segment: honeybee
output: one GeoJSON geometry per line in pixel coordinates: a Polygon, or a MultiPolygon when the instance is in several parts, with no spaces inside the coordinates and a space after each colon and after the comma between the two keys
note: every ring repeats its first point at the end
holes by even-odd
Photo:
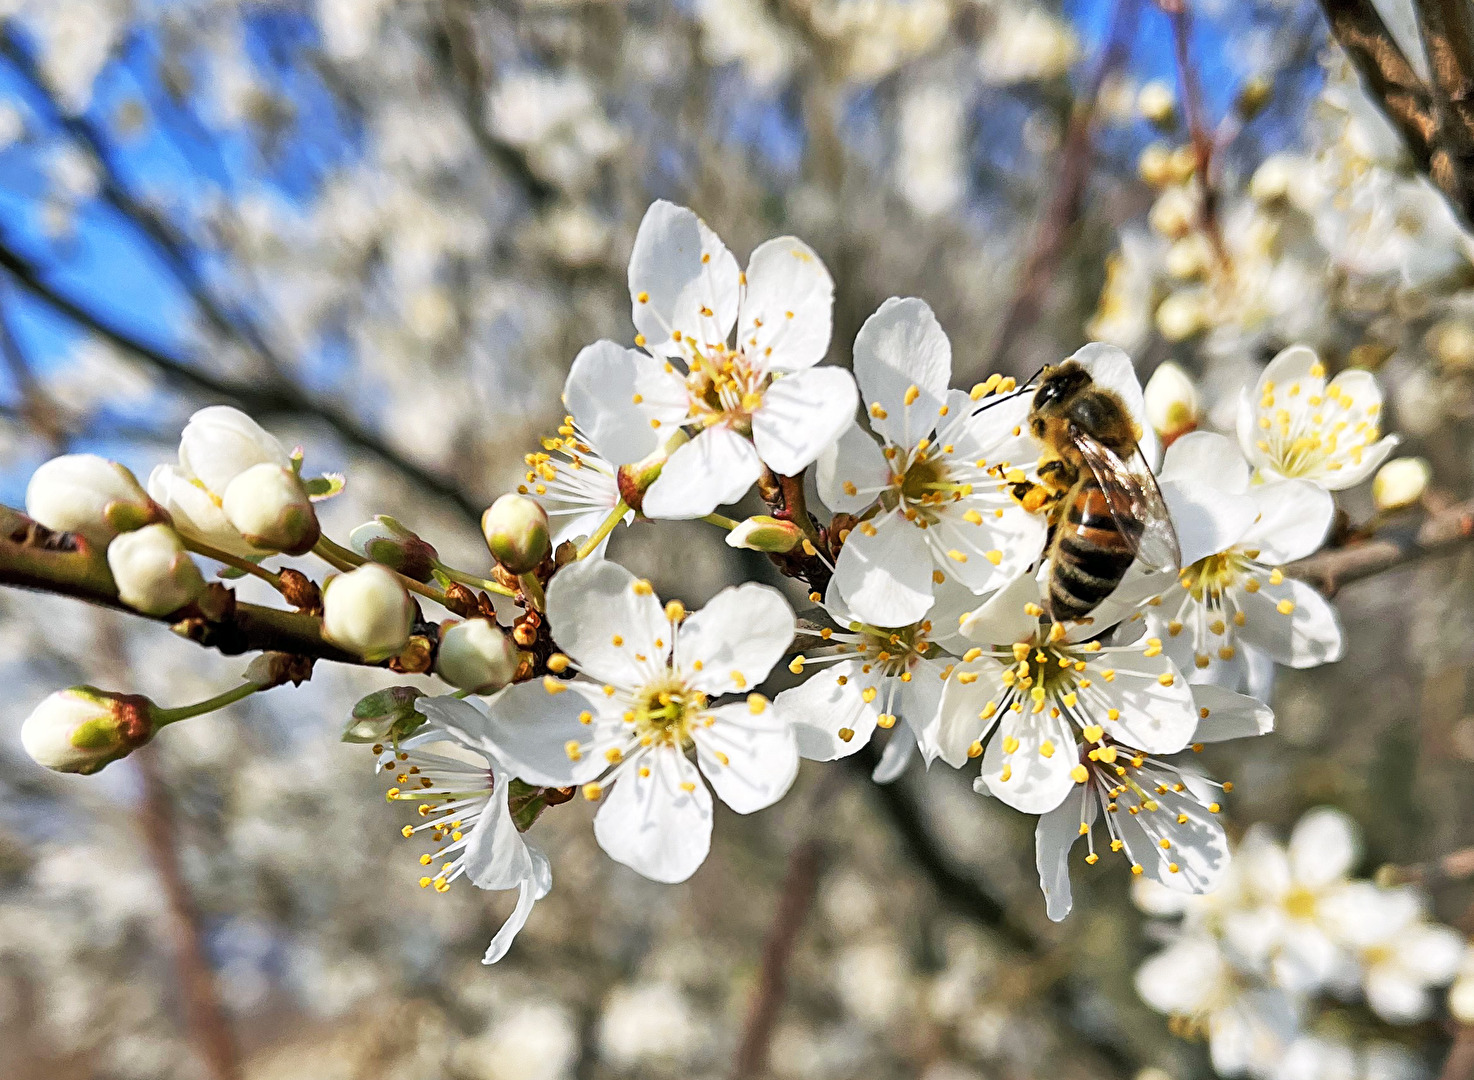
{"type": "Polygon", "coordinates": [[[1026,508],[1047,514],[1049,522],[1047,611],[1054,622],[1085,619],[1118,585],[1136,558],[1150,569],[1178,569],[1182,557],[1170,515],[1138,444],[1143,434],[1118,394],[1096,383],[1084,366],[1071,360],[1042,369],[1027,420],[1032,434],[1045,448],[1035,469],[1040,483],[1015,485],[1015,494],[1026,508]]]}

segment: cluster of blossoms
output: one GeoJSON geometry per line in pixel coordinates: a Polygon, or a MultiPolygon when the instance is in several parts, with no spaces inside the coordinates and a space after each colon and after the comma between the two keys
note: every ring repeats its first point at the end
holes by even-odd
{"type": "MultiPolygon", "coordinates": [[[[361,526],[345,548],[321,533],[310,503],[342,482],[300,480],[300,460],[234,409],[205,409],[185,429],[178,467],[160,466],[146,495],[120,465],[63,457],[37,471],[27,509],[43,526],[77,533],[81,551],[105,544],[120,602],[179,623],[222,619],[221,585],[206,586],[186,549],[267,580],[343,654],[411,674],[434,672],[457,690],[441,697],[399,686],[360,701],[344,738],[373,743],[393,801],[416,807],[403,835],[429,839],[421,885],[443,892],[462,876],[481,888],[519,890],[518,906],[485,956],[495,962],[552,883],[549,862],[525,836],[544,810],[578,796],[598,803],[594,837],[610,857],[659,882],[685,881],[710,851],[714,794],[737,813],[757,813],[786,795],[804,758],[828,761],[856,753],[887,731],[874,776],[890,782],[913,761],[980,766],[974,789],[1037,817],[1037,865],[1051,918],[1070,911],[1069,854],[1083,836],[1090,865],[1105,848],[1122,855],[1133,873],[1189,895],[1218,886],[1230,861],[1218,785],[1192,763],[1204,744],[1269,732],[1268,671],[1338,660],[1342,631],[1328,602],[1280,569],[1324,543],[1338,490],[1367,479],[1395,445],[1379,433],[1380,390],[1365,372],[1329,373],[1308,347],[1286,349],[1242,396],[1235,437],[1156,423],[1128,355],[1099,342],[1078,350],[1068,368],[1122,415],[1143,484],[1161,489],[1160,527],[1175,533],[1180,559],[1171,569],[1137,561],[1085,615],[1052,619],[1051,584],[1074,499],[1042,498],[1057,452],[1038,417],[1034,389],[995,374],[969,389],[951,388],[952,344],[925,301],[890,298],[864,323],[853,344],[853,371],[828,365],[834,285],[818,255],[789,236],[759,245],[745,268],[691,210],[656,202],[641,223],[628,269],[635,348],[601,340],[576,357],[564,388],[565,424],[526,460],[525,484],[489,507],[481,523],[494,568],[484,577],[447,566],[432,546],[389,517],[361,526]],[[778,589],[753,582],[726,589],[695,613],[604,556],[619,524],[699,518],[726,532],[728,545],[765,552],[808,596],[804,623],[778,589]],[[309,552],[341,571],[321,591],[299,571],[264,569],[265,557],[309,552]],[[771,513],[737,520],[716,513],[756,487],[771,513]],[[803,679],[771,698],[760,689],[780,664],[803,679]],[[158,529],[177,559],[133,554],[158,529]],[[810,466],[828,524],[808,512],[804,480],[810,466]],[[460,617],[430,624],[414,595],[460,617]]],[[[269,653],[236,692],[173,711],[83,688],[42,706],[26,725],[39,761],[62,768],[98,767],[167,723],[311,672],[269,653]]],[[[1123,537],[1146,522],[1117,522],[1123,537]]]]}
{"type": "Polygon", "coordinates": [[[1262,825],[1253,826],[1237,846],[1231,867],[1213,894],[1189,897],[1142,880],[1132,894],[1142,911],[1166,921],[1153,926],[1169,943],[1137,969],[1136,988],[1148,1006],[1171,1017],[1177,1034],[1204,1038],[1219,1076],[1249,1076],[1260,1080],[1314,1080],[1331,1076],[1412,1077],[1424,1074],[1421,1065],[1405,1049],[1386,1039],[1348,1040],[1346,1024],[1327,1014],[1326,1002],[1364,1002],[1376,1019],[1387,1025],[1416,1024],[1434,1015],[1437,989],[1449,985],[1464,963],[1468,948],[1459,932],[1428,919],[1426,898],[1413,886],[1388,886],[1350,877],[1360,858],[1360,838],[1355,823],[1337,809],[1319,808],[1306,812],[1283,845],[1262,825]]]}

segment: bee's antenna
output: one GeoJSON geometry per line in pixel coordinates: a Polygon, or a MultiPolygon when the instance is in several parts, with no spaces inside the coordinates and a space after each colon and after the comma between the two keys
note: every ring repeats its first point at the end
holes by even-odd
{"type": "Polygon", "coordinates": [[[1043,365],[1023,383],[1018,385],[1015,389],[1006,393],[994,395],[991,399],[978,406],[971,415],[975,416],[999,403],[1008,400],[1035,389],[1037,385],[1036,381],[1048,365],[1043,365]]]}

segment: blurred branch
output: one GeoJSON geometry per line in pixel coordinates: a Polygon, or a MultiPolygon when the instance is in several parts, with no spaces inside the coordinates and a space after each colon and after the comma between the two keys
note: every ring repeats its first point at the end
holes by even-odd
{"type": "Polygon", "coordinates": [[[1466,0],[1414,0],[1422,39],[1429,62],[1437,135],[1429,166],[1430,177],[1463,210],[1466,220],[1474,216],[1470,211],[1474,204],[1474,30],[1466,0]]]}
{"type": "Polygon", "coordinates": [[[1093,164],[1093,126],[1101,90],[1108,77],[1127,60],[1141,0],[1116,0],[1107,42],[1085,88],[1071,112],[1058,171],[1059,178],[1020,274],[992,351],[994,370],[1004,370],[1010,353],[1021,333],[1038,319],[1050,279],[1064,251],[1069,234],[1079,217],[1093,164]]]}
{"type": "Polygon", "coordinates": [[[1448,882],[1464,881],[1474,876],[1474,848],[1466,848],[1426,862],[1402,866],[1390,864],[1382,866],[1375,874],[1376,883],[1385,887],[1407,884],[1415,884],[1430,888],[1448,882]]]}
{"type": "Polygon", "coordinates": [[[459,508],[469,521],[478,519],[482,507],[455,483],[408,459],[344,411],[314,399],[290,382],[276,381],[245,385],[220,379],[194,365],[144,341],[76,301],[47,282],[39,267],[0,237],[0,268],[9,272],[18,285],[79,326],[94,333],[148,364],[177,386],[212,397],[224,399],[262,418],[274,415],[290,415],[320,421],[349,447],[366,452],[392,467],[422,491],[445,500],[459,508]]]}
{"type": "Polygon", "coordinates": [[[734,1080],[763,1076],[767,1069],[772,1030],[783,1001],[788,963],[815,897],[826,854],[822,829],[827,820],[819,812],[832,797],[844,771],[830,768],[808,797],[807,832],[790,853],[776,908],[765,939],[758,984],[747,1016],[731,1074],[734,1080]]]}
{"type": "Polygon", "coordinates": [[[1225,266],[1230,262],[1217,215],[1217,194],[1212,175],[1215,139],[1205,119],[1200,85],[1190,57],[1191,17],[1187,0],[1158,0],[1158,5],[1168,18],[1172,29],[1174,60],[1201,193],[1200,220],[1217,257],[1225,266]]]}
{"type": "Polygon", "coordinates": [[[1287,574],[1310,583],[1330,597],[1349,583],[1394,569],[1424,558],[1446,553],[1474,537],[1474,499],[1450,507],[1427,517],[1416,529],[1388,530],[1374,539],[1340,548],[1329,549],[1284,567],[1287,574]]]}

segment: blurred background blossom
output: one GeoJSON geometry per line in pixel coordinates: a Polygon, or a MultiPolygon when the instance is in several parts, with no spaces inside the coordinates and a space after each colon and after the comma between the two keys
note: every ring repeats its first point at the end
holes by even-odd
{"type": "MultiPolygon", "coordinates": [[[[862,318],[890,295],[924,296],[953,340],[958,385],[998,370],[1021,378],[1094,338],[1131,350],[1165,438],[1195,427],[1232,432],[1241,391],[1285,344],[1310,343],[1334,367],[1376,371],[1403,443],[1385,478],[1342,494],[1338,536],[1415,524],[1469,497],[1474,459],[1474,249],[1461,221],[1331,41],[1320,5],[1304,0],[1200,0],[1180,23],[1189,79],[1178,70],[1168,15],[1138,0],[258,0],[2,0],[0,18],[0,486],[15,505],[34,466],[60,450],[100,451],[147,475],[200,404],[233,402],[352,482],[322,515],[335,536],[383,511],[415,524],[451,563],[485,565],[475,515],[521,477],[523,455],[562,421],[559,388],[581,346],[630,333],[625,270],[639,217],[656,197],[695,207],[742,257],[761,239],[791,231],[814,246],[837,279],[833,359],[844,364],[862,318]]],[[[20,750],[19,719],[53,686],[89,678],[171,703],[210,695],[244,665],[68,600],[0,594],[0,660],[14,721],[0,730],[0,1015],[8,1076],[115,1080],[441,1076],[472,1080],[768,1075],[787,1078],[1258,1077],[1282,1080],[1474,1076],[1474,962],[1461,944],[1472,915],[1474,561],[1457,549],[1348,587],[1337,596],[1350,645],[1342,664],[1279,678],[1276,735],[1204,753],[1212,772],[1237,784],[1225,810],[1241,856],[1236,881],[1188,911],[1168,911],[1118,873],[1078,873],[1076,914],[1056,927],[1038,900],[1029,823],[944,769],[876,789],[862,768],[804,769],[792,798],[753,819],[727,816],[708,864],[686,885],[655,886],[599,855],[581,801],[548,814],[540,831],[561,878],[498,968],[477,962],[510,897],[425,890],[367,751],[338,742],[348,704],[394,677],[322,665],[312,683],[185,726],[93,779],[43,773],[20,750]],[[1296,878],[1296,840],[1313,820],[1334,820],[1346,847],[1332,881],[1296,878]],[[761,1018],[764,940],[795,933],[783,1001],[761,1018]],[[1286,966],[1324,930],[1323,973],[1306,981],[1286,966]],[[809,917],[785,928],[781,902],[812,892],[809,917]],[[1312,934],[1322,902],[1343,910],[1312,934]]],[[[696,524],[617,533],[616,556],[695,608],[734,575],[766,573],[696,524]]],[[[1410,4],[1378,4],[1415,69],[1427,72],[1410,4]]]]}

